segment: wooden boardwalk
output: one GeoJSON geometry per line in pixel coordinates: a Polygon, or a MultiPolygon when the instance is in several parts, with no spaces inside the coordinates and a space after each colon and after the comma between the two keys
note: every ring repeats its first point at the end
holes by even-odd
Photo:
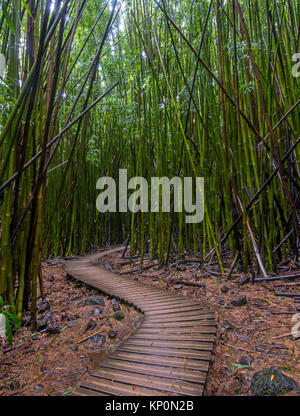
{"type": "MultiPolygon", "coordinates": [[[[216,330],[213,312],[203,309],[200,303],[190,298],[174,294],[142,283],[108,271],[96,265],[96,260],[109,252],[103,252],[67,262],[66,272],[74,278],[98,289],[105,294],[119,299],[144,313],[144,318],[142,323],[135,332],[88,377],[73,394],[78,396],[105,396],[109,395],[120,396],[175,396],[179,395],[198,396],[202,395],[211,358],[216,330]]],[[[110,252],[121,250],[117,249],[110,252]]]]}

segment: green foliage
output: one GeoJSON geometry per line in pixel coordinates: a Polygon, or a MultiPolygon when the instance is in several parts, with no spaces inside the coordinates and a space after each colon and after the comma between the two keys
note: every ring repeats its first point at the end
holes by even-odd
{"type": "Polygon", "coordinates": [[[13,341],[13,337],[11,325],[10,320],[11,320],[15,327],[18,328],[20,327],[20,322],[18,318],[10,311],[14,309],[14,307],[10,305],[5,305],[3,299],[0,295],[0,314],[3,314],[5,317],[6,327],[6,331],[9,344],[12,345],[13,341]]]}
{"type": "Polygon", "coordinates": [[[95,147],[97,146],[96,141],[96,136],[93,136],[88,140],[87,145],[87,149],[86,160],[94,166],[99,166],[100,160],[100,153],[99,148],[95,147]]]}

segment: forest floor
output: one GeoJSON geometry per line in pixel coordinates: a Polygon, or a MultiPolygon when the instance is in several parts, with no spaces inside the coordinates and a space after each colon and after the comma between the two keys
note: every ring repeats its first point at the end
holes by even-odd
{"type": "MultiPolygon", "coordinates": [[[[197,264],[188,262],[188,258],[174,259],[168,267],[161,267],[145,257],[142,267],[139,258],[135,257],[132,264],[118,252],[101,257],[100,264],[109,270],[116,271],[129,278],[173,292],[199,300],[203,306],[212,310],[216,313],[216,320],[218,328],[216,346],[214,352],[212,365],[210,369],[204,394],[209,396],[222,395],[251,395],[251,383],[254,373],[263,369],[273,367],[280,370],[285,375],[292,378],[300,387],[300,339],[294,340],[291,334],[293,324],[292,317],[296,312],[295,304],[291,298],[275,296],[275,291],[296,291],[300,286],[299,279],[290,286],[289,281],[278,282],[256,283],[252,284],[242,273],[233,273],[230,280],[197,270],[197,264]],[[246,297],[246,303],[240,306],[233,306],[231,302],[238,303],[244,303],[246,297]],[[200,286],[189,286],[194,283],[200,286]]],[[[285,266],[285,275],[293,264],[285,266]]],[[[214,273],[212,263],[210,271],[214,273]]],[[[292,392],[285,395],[296,395],[292,392]]]]}
{"type": "MultiPolygon", "coordinates": [[[[99,264],[111,271],[121,273],[131,279],[197,299],[206,307],[214,311],[218,328],[217,337],[211,368],[209,372],[205,391],[205,395],[251,395],[251,381],[254,373],[265,368],[273,367],[278,368],[286,375],[293,378],[300,387],[300,339],[294,340],[290,333],[294,324],[291,319],[295,312],[295,306],[291,298],[274,296],[275,291],[297,291],[300,285],[300,281],[294,281],[292,287],[288,281],[281,282],[249,283],[242,273],[233,273],[230,280],[213,275],[214,265],[210,264],[210,271],[205,274],[199,270],[196,263],[189,263],[187,257],[175,259],[168,267],[162,267],[146,258],[141,268],[139,258],[135,257],[132,264],[118,252],[100,258],[99,264]],[[232,301],[238,304],[245,303],[240,306],[232,306],[232,301]]],[[[14,345],[11,349],[7,344],[0,346],[0,396],[23,395],[69,395],[101,361],[133,332],[142,317],[134,308],[120,304],[114,299],[103,296],[97,291],[67,277],[64,268],[64,262],[59,258],[44,262],[42,268],[45,296],[45,300],[39,299],[38,310],[38,330],[34,333],[30,328],[30,314],[23,316],[21,329],[14,335],[14,345]],[[124,312],[124,319],[118,320],[112,317],[115,312],[120,310],[124,312]]]]}
{"type": "Polygon", "coordinates": [[[39,299],[38,308],[38,330],[33,333],[30,327],[30,314],[23,316],[21,329],[14,335],[14,343],[12,349],[7,344],[0,346],[0,396],[54,396],[69,395],[105,357],[127,338],[138,324],[142,316],[134,308],[119,304],[116,300],[103,296],[99,292],[71,279],[67,278],[62,260],[57,259],[43,263],[42,268],[45,296],[45,300],[39,299]],[[121,321],[112,317],[116,311],[124,311],[124,317],[121,321]]]}

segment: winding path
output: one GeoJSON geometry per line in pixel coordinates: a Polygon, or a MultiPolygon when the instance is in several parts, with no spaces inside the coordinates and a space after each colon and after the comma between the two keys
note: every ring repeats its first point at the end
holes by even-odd
{"type": "Polygon", "coordinates": [[[81,396],[140,396],[181,395],[198,396],[202,395],[211,358],[216,330],[213,312],[203,309],[200,303],[190,298],[174,294],[127,278],[115,273],[109,272],[95,264],[103,256],[121,249],[119,248],[66,262],[66,272],[74,278],[96,288],[104,294],[118,298],[124,302],[135,307],[144,314],[143,322],[134,333],[93,372],[80,386],[73,394],[81,396]]]}

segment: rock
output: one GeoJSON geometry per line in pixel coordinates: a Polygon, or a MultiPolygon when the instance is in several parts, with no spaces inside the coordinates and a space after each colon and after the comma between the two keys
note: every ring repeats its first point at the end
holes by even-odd
{"type": "Polygon", "coordinates": [[[50,282],[54,281],[54,276],[51,274],[49,274],[48,277],[48,281],[50,282]]]}
{"type": "Polygon", "coordinates": [[[96,322],[92,319],[90,319],[86,327],[86,331],[94,329],[96,325],[96,322]]]}
{"type": "Polygon", "coordinates": [[[45,312],[50,310],[50,306],[49,304],[45,304],[43,305],[42,305],[40,309],[39,308],[38,313],[42,314],[45,313],[45,312]]]}
{"type": "Polygon", "coordinates": [[[182,284],[178,284],[173,287],[176,289],[181,289],[183,285],[182,284]]]}
{"type": "Polygon", "coordinates": [[[106,338],[105,336],[101,335],[95,335],[91,338],[95,344],[101,344],[101,345],[105,342],[106,338]]]}
{"type": "Polygon", "coordinates": [[[38,320],[37,323],[37,331],[39,332],[43,330],[47,327],[47,322],[44,320],[38,320]]]}
{"type": "Polygon", "coordinates": [[[224,322],[222,326],[223,329],[227,331],[234,329],[234,326],[230,323],[228,322],[224,322]]]}
{"type": "Polygon", "coordinates": [[[35,388],[33,389],[38,391],[43,389],[45,387],[42,385],[36,385],[33,387],[35,388]]]}
{"type": "Polygon", "coordinates": [[[48,301],[47,300],[43,300],[37,304],[37,310],[39,313],[43,313],[47,311],[48,310],[50,310],[50,305],[48,301]]]}
{"type": "Polygon", "coordinates": [[[251,388],[252,392],[255,396],[274,396],[292,391],[299,391],[296,382],[292,378],[285,376],[282,372],[272,367],[270,368],[266,368],[261,371],[255,373],[252,380],[251,384],[251,388]]]}
{"type": "Polygon", "coordinates": [[[120,305],[119,304],[115,304],[113,305],[113,309],[116,313],[116,311],[120,310],[120,305]]]}
{"type": "Polygon", "coordinates": [[[124,319],[125,316],[123,311],[119,311],[115,312],[112,316],[113,318],[117,320],[121,320],[124,319]]]}
{"type": "Polygon", "coordinates": [[[53,311],[51,311],[47,312],[44,316],[44,320],[47,322],[49,320],[53,313],[53,311]]]}
{"type": "Polygon", "coordinates": [[[94,305],[105,306],[105,302],[104,297],[100,296],[96,297],[97,296],[92,296],[87,299],[86,298],[85,304],[88,305],[94,305]]]}
{"type": "Polygon", "coordinates": [[[46,333],[50,334],[48,335],[53,335],[60,334],[60,330],[61,331],[59,327],[49,326],[46,329],[46,333]]]}
{"type": "Polygon", "coordinates": [[[78,346],[75,345],[71,347],[72,352],[73,351],[77,351],[78,350],[78,346]]]}
{"type": "Polygon", "coordinates": [[[247,302],[246,296],[244,295],[236,297],[231,300],[231,304],[236,307],[238,307],[246,304],[247,302]]]}
{"type": "Polygon", "coordinates": [[[242,276],[239,281],[239,284],[242,285],[249,283],[250,279],[250,277],[246,275],[244,276],[242,276]]]}
{"type": "Polygon", "coordinates": [[[118,335],[117,334],[115,331],[109,331],[108,334],[109,338],[113,339],[114,338],[118,335]]]}
{"type": "Polygon", "coordinates": [[[227,285],[225,283],[223,286],[222,284],[221,291],[221,292],[225,294],[228,293],[229,289],[227,285]]]}
{"type": "Polygon", "coordinates": [[[100,309],[96,308],[93,310],[93,315],[95,316],[99,316],[102,311],[100,309]]]}
{"type": "Polygon", "coordinates": [[[15,380],[11,382],[10,385],[10,389],[12,390],[16,390],[20,388],[20,382],[17,380],[15,380]]]}
{"type": "Polygon", "coordinates": [[[246,365],[250,367],[251,367],[252,362],[251,358],[247,357],[243,357],[239,359],[239,364],[242,365],[246,365]]]}

